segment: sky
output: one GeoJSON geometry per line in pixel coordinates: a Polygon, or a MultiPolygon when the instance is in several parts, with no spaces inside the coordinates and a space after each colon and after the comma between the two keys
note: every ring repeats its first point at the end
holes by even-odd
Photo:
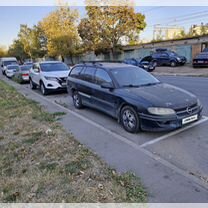
{"type": "MultiPolygon", "coordinates": [[[[192,24],[201,24],[201,22],[208,23],[208,6],[202,6],[204,7],[196,6],[188,6],[184,7],[180,6],[159,6],[155,7],[151,6],[139,6],[135,7],[136,12],[145,13],[147,26],[145,30],[140,35],[140,39],[152,39],[153,33],[153,25],[159,24],[163,26],[172,25],[176,25],[185,27],[186,31],[192,24]]],[[[57,8],[53,6],[0,6],[0,44],[8,47],[17,36],[19,30],[20,24],[27,24],[28,26],[32,26],[46,16],[52,11],[57,8]]],[[[85,16],[85,11],[84,7],[72,7],[79,10],[81,17],[85,16]]]]}

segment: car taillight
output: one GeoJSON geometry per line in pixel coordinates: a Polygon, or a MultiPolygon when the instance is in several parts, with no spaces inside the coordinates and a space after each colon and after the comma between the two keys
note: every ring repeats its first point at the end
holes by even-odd
{"type": "Polygon", "coordinates": [[[22,74],[22,76],[29,76],[29,74],[22,74]]]}

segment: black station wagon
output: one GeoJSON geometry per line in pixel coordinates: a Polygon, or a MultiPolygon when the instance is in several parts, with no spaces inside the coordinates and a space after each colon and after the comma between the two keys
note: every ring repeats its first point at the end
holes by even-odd
{"type": "Polygon", "coordinates": [[[175,129],[192,122],[196,121],[201,118],[202,106],[196,96],[184,90],[159,81],[149,73],[137,67],[120,63],[84,63],[74,66],[72,69],[67,80],[67,88],[73,99],[74,106],[78,109],[80,109],[84,106],[95,108],[117,119],[123,126],[126,131],[133,133],[135,133],[141,130],[150,131],[159,131],[175,129]]]}

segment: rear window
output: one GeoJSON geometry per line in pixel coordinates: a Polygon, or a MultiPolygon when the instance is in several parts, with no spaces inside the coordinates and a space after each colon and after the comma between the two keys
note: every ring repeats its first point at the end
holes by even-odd
{"type": "Polygon", "coordinates": [[[17,66],[10,66],[6,67],[9,69],[17,69],[15,70],[19,69],[19,68],[18,64],[17,66]]]}
{"type": "Polygon", "coordinates": [[[71,72],[70,75],[71,77],[78,78],[83,68],[84,67],[78,66],[76,67],[74,67],[71,72]]]}
{"type": "Polygon", "coordinates": [[[27,71],[31,69],[32,67],[32,65],[25,65],[20,67],[21,69],[21,71],[27,71]]]}

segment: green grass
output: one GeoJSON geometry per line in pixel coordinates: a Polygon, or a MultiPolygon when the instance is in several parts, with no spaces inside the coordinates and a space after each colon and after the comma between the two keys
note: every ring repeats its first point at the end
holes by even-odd
{"type": "Polygon", "coordinates": [[[0,80],[0,149],[1,153],[0,162],[0,202],[64,202],[147,202],[147,194],[139,179],[131,173],[121,174],[117,173],[109,168],[100,158],[82,145],[70,134],[66,133],[57,120],[64,116],[64,112],[47,113],[35,102],[27,99],[16,91],[13,87],[11,87],[4,82],[0,80]],[[50,134],[46,133],[50,128],[50,134]]]}

